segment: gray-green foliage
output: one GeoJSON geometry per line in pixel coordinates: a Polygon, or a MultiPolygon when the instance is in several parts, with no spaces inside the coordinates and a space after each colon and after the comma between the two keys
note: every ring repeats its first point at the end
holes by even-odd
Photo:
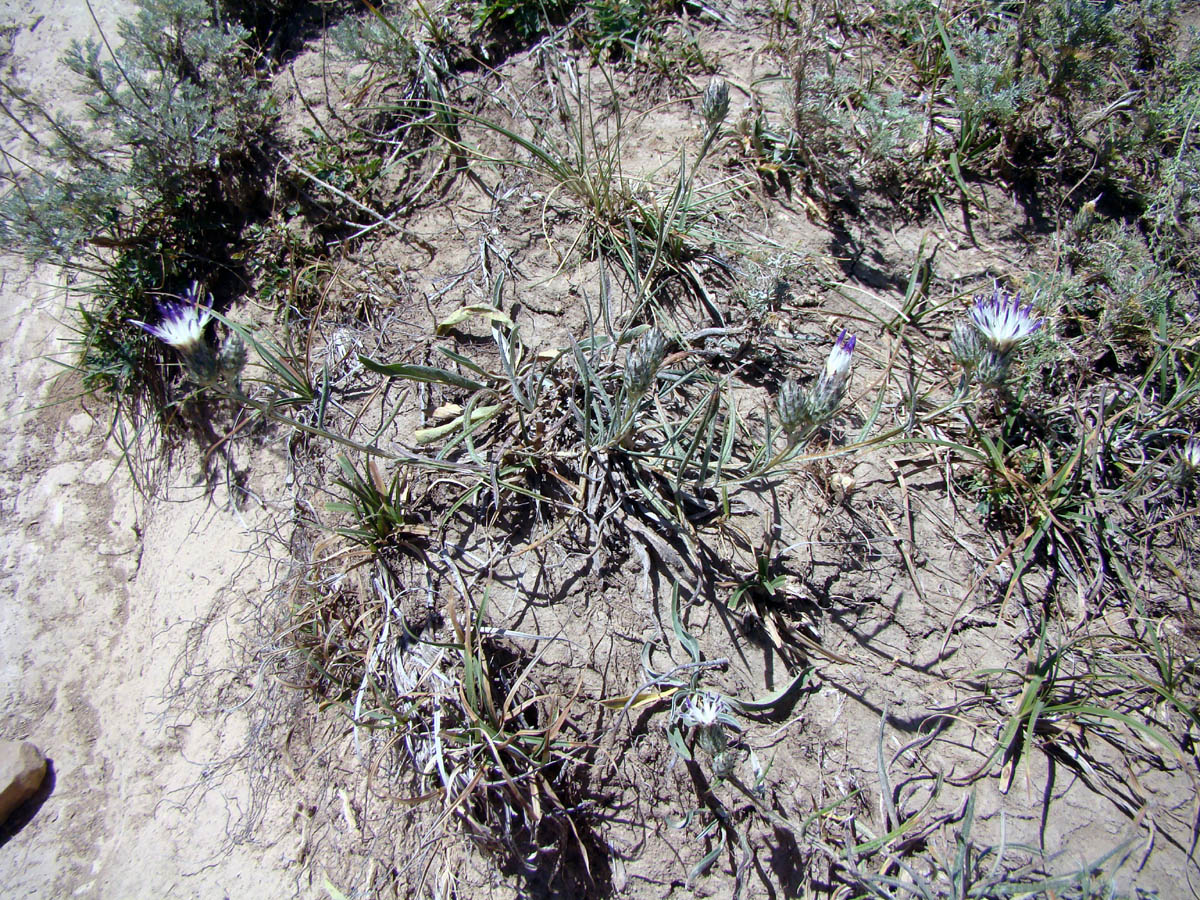
{"type": "Polygon", "coordinates": [[[1031,99],[1033,81],[1016,70],[1013,61],[1014,56],[1010,43],[1015,26],[1002,20],[998,29],[969,28],[962,36],[961,55],[959,60],[960,74],[956,95],[962,114],[990,124],[1004,124],[1012,121],[1031,99]]]}
{"type": "Polygon", "coordinates": [[[78,367],[86,389],[105,391],[137,408],[145,400],[162,414],[171,401],[158,365],[169,358],[133,322],[157,322],[156,303],[198,282],[208,283],[238,266],[237,249],[243,224],[255,215],[265,189],[258,175],[264,145],[270,140],[274,112],[244,27],[224,20],[219,7],[200,0],[139,0],[134,18],[120,22],[115,35],[72,44],[62,61],[78,78],[85,105],[83,116],[51,115],[34,94],[3,83],[3,109],[32,135],[45,134],[25,161],[9,157],[8,186],[0,200],[0,240],[34,259],[53,259],[89,273],[75,321],[78,367]]]}
{"type": "MultiPolygon", "coordinates": [[[[205,230],[227,228],[229,219],[252,203],[257,189],[251,177],[256,149],[270,134],[270,106],[255,69],[244,28],[215,18],[212,5],[198,0],[141,0],[135,18],[119,23],[118,42],[102,43],[94,39],[71,45],[63,61],[80,78],[88,119],[80,124],[60,115],[52,120],[51,138],[39,148],[44,161],[32,166],[28,175],[15,174],[0,207],[0,235],[32,256],[72,259],[85,243],[99,241],[104,244],[164,240],[182,250],[205,230]]],[[[12,99],[28,119],[50,121],[34,97],[22,93],[12,99]]]]}
{"type": "Polygon", "coordinates": [[[882,64],[834,29],[825,42],[814,19],[813,34],[779,47],[790,70],[794,133],[804,147],[780,163],[808,168],[825,184],[861,185],[862,175],[878,185],[900,187],[907,196],[959,194],[970,176],[1045,180],[1084,175],[1094,186],[1110,182],[1135,193],[1147,187],[1141,177],[1161,150],[1172,145],[1169,135],[1143,127],[1157,107],[1177,123],[1191,117],[1177,107],[1189,104],[1187,68],[1172,64],[1164,48],[1171,46],[1173,4],[1156,0],[1116,4],[1063,0],[1015,6],[978,2],[944,4],[921,0],[893,0],[869,11],[858,10],[859,24],[890,49],[882,64]]]}
{"type": "Polygon", "coordinates": [[[389,5],[380,4],[378,13],[347,18],[332,29],[330,35],[341,54],[350,59],[365,61],[389,73],[402,74],[414,71],[418,60],[418,47],[411,34],[412,24],[407,15],[402,12],[398,13],[389,5]]]}
{"type": "Polygon", "coordinates": [[[1146,180],[1147,206],[1145,217],[1155,253],[1161,259],[1171,260],[1177,267],[1188,270],[1200,268],[1200,145],[1200,48],[1196,48],[1171,66],[1170,82],[1176,89],[1162,92],[1161,97],[1146,109],[1148,129],[1166,151],[1146,180]]]}
{"type": "Polygon", "coordinates": [[[1091,863],[1080,866],[1076,871],[1060,876],[1046,875],[1037,849],[1019,845],[1006,845],[1002,837],[998,845],[981,845],[972,840],[976,798],[973,792],[967,800],[959,830],[954,837],[953,855],[944,857],[936,854],[909,859],[896,859],[897,874],[863,869],[853,850],[848,850],[846,865],[858,895],[893,900],[964,900],[968,898],[1000,898],[1032,896],[1050,896],[1080,900],[1114,900],[1125,895],[1119,892],[1111,873],[1120,867],[1130,853],[1128,844],[1120,846],[1091,863]]]}

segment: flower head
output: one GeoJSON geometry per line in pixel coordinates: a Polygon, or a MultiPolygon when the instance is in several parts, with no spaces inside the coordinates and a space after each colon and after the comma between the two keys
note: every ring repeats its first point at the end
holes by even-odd
{"type": "Polygon", "coordinates": [[[203,344],[204,329],[211,317],[210,311],[201,307],[194,303],[179,302],[160,304],[161,322],[157,325],[152,325],[142,322],[134,322],[155,337],[184,354],[192,353],[203,344]]]}
{"type": "MultiPolygon", "coordinates": [[[[217,361],[204,338],[204,330],[212,316],[212,311],[200,304],[198,283],[194,285],[177,301],[159,305],[161,320],[157,326],[141,322],[134,323],[178,352],[185,369],[199,383],[209,385],[215,383],[220,374],[217,361]]],[[[236,362],[236,355],[226,363],[236,362]]]]}
{"type": "Polygon", "coordinates": [[[998,389],[1003,387],[1007,379],[1010,362],[1009,357],[993,349],[985,348],[978,360],[974,369],[974,375],[977,382],[985,388],[998,389]]]}
{"type": "Polygon", "coordinates": [[[955,360],[969,372],[974,370],[981,360],[986,351],[978,330],[968,322],[961,320],[955,323],[950,336],[950,351],[955,360]]]}
{"type": "Polygon", "coordinates": [[[1187,439],[1179,453],[1181,462],[1186,470],[1192,474],[1200,472],[1200,436],[1192,435],[1187,439]]]}
{"type": "Polygon", "coordinates": [[[729,88],[727,83],[723,78],[715,77],[707,85],[701,100],[700,111],[710,131],[715,131],[725,119],[728,113],[730,103],[729,88]]]}
{"type": "Polygon", "coordinates": [[[246,365],[247,355],[245,344],[237,333],[231,332],[224,341],[217,356],[217,368],[222,378],[231,384],[235,382],[246,365]]]}
{"type": "Polygon", "coordinates": [[[682,726],[695,728],[695,742],[713,758],[714,773],[719,777],[726,777],[736,764],[736,756],[728,753],[729,743],[726,727],[738,729],[736,721],[730,716],[728,703],[720,695],[706,691],[688,694],[683,712],[676,713],[676,719],[682,726]]]}
{"type": "Polygon", "coordinates": [[[684,711],[679,716],[679,721],[686,726],[701,728],[711,728],[719,724],[723,716],[728,714],[728,707],[724,699],[719,695],[707,691],[700,694],[693,694],[688,697],[684,711]]]}
{"type": "Polygon", "coordinates": [[[991,349],[1002,355],[1006,354],[1019,343],[1040,328],[1045,320],[1035,317],[1032,303],[1022,307],[1020,293],[1014,295],[996,287],[991,294],[979,294],[969,312],[970,320],[991,349]]]}
{"type": "Polygon", "coordinates": [[[842,329],[827,359],[825,370],[818,379],[810,394],[809,405],[816,422],[824,422],[830,418],[842,402],[848,381],[857,336],[847,334],[846,330],[842,329]]]}
{"type": "Polygon", "coordinates": [[[653,385],[656,374],[664,359],[667,343],[665,335],[656,326],[644,333],[629,354],[624,374],[624,384],[629,394],[634,397],[642,397],[653,385]]]}
{"type": "Polygon", "coordinates": [[[847,335],[846,331],[843,327],[827,360],[824,378],[837,382],[844,388],[845,382],[848,378],[854,349],[856,344],[856,335],[847,335]]]}
{"type": "Polygon", "coordinates": [[[789,378],[781,387],[777,399],[777,409],[784,432],[790,436],[798,433],[813,422],[810,405],[810,392],[802,387],[797,381],[789,378]]]}
{"type": "Polygon", "coordinates": [[[785,432],[793,444],[801,439],[807,430],[828,421],[842,401],[848,381],[857,336],[847,334],[846,330],[842,329],[827,359],[824,371],[810,388],[804,389],[796,382],[790,379],[784,383],[777,399],[778,412],[785,432]]]}

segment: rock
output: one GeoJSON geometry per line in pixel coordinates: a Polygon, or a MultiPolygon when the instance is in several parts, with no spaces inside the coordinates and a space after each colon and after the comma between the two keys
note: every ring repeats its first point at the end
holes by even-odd
{"type": "Polygon", "coordinates": [[[10,814],[35,794],[41,786],[47,771],[46,759],[33,743],[16,741],[0,741],[0,825],[7,819],[10,814]]]}

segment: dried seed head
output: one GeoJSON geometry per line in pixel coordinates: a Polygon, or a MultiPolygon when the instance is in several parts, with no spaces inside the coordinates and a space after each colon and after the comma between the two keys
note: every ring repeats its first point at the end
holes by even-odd
{"type": "Polygon", "coordinates": [[[624,374],[624,383],[627,393],[632,397],[642,397],[653,386],[656,374],[665,356],[666,346],[666,338],[656,326],[643,334],[629,354],[624,374]]]}
{"type": "Polygon", "coordinates": [[[728,85],[723,78],[715,77],[707,85],[701,100],[700,110],[710,132],[715,131],[724,121],[729,111],[730,99],[728,85]]]}
{"type": "Polygon", "coordinates": [[[849,473],[836,472],[830,477],[830,485],[833,491],[834,497],[840,502],[844,501],[846,497],[852,493],[856,485],[856,479],[849,473]]]}

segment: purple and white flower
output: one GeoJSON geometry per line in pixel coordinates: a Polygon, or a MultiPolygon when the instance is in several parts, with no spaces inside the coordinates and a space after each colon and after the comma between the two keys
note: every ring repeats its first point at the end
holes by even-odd
{"type": "MultiPolygon", "coordinates": [[[[194,284],[179,301],[159,304],[160,320],[157,326],[138,321],[134,323],[178,352],[184,367],[192,378],[204,386],[214,384],[221,375],[216,358],[205,340],[205,329],[212,317],[212,310],[199,303],[199,286],[194,284]]],[[[238,362],[237,358],[230,358],[225,364],[238,362]]],[[[244,348],[240,359],[244,365],[244,348]]]]}
{"type": "Polygon", "coordinates": [[[856,342],[856,335],[850,334],[850,336],[843,327],[827,360],[824,378],[833,383],[843,386],[848,378],[856,342]]]}
{"type": "Polygon", "coordinates": [[[793,445],[801,440],[814,428],[829,420],[842,402],[848,382],[857,336],[847,334],[846,330],[842,329],[827,359],[824,371],[819,376],[816,382],[807,389],[801,388],[798,383],[790,379],[783,384],[777,399],[777,407],[784,431],[793,445]]]}
{"type": "Polygon", "coordinates": [[[1186,470],[1191,473],[1195,473],[1200,472],[1200,436],[1192,435],[1187,439],[1179,453],[1180,459],[1186,470]]]}
{"type": "Polygon", "coordinates": [[[686,726],[701,728],[712,728],[720,724],[723,716],[728,715],[728,707],[723,698],[719,695],[707,691],[700,694],[694,694],[688,697],[684,711],[679,716],[679,721],[686,726]]]}
{"type": "Polygon", "coordinates": [[[1013,294],[996,287],[991,294],[979,294],[969,312],[970,320],[990,348],[999,354],[1006,355],[1018,344],[1039,329],[1044,324],[1044,319],[1035,317],[1032,303],[1022,307],[1020,293],[1013,294]]]}
{"type": "Polygon", "coordinates": [[[205,328],[211,317],[211,312],[194,303],[182,302],[161,304],[159,307],[161,318],[159,325],[152,325],[142,322],[133,322],[152,335],[185,355],[195,352],[199,347],[203,346],[205,328]]]}
{"type": "Polygon", "coordinates": [[[828,420],[842,402],[848,381],[856,342],[856,335],[848,335],[843,327],[827,359],[825,371],[821,374],[811,392],[809,403],[814,422],[818,424],[828,420]]]}

